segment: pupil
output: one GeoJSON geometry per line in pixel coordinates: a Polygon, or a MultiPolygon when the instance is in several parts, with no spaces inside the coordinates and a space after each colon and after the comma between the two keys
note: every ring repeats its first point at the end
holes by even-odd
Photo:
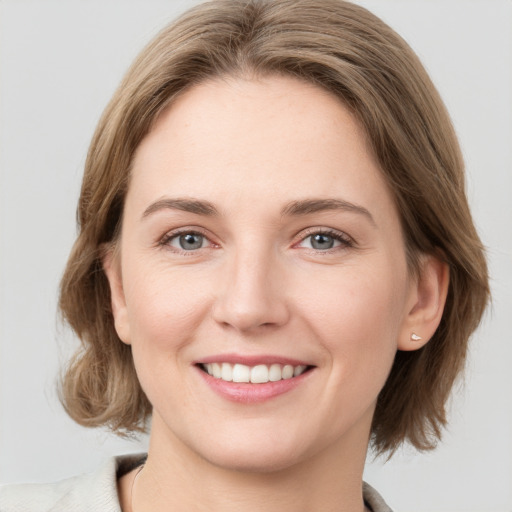
{"type": "Polygon", "coordinates": [[[323,234],[317,234],[312,236],[312,244],[313,248],[318,249],[328,249],[332,248],[334,244],[334,240],[331,236],[323,234]]]}
{"type": "Polygon", "coordinates": [[[203,240],[202,235],[189,233],[180,236],[179,240],[181,248],[185,250],[191,250],[201,248],[203,240]]]}

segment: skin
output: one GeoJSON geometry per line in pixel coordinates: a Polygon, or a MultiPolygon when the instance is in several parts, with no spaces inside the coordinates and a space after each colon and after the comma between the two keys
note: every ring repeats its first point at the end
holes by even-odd
{"type": "Polygon", "coordinates": [[[427,342],[440,321],[448,280],[446,268],[437,260],[425,257],[419,278],[409,274],[399,216],[390,193],[358,123],[338,99],[316,87],[289,77],[211,80],[189,89],[162,115],[136,152],[131,183],[126,200],[119,249],[108,254],[104,264],[111,287],[115,326],[122,341],[131,345],[140,382],[154,408],[148,462],[133,484],[135,473],[128,474],[118,483],[123,510],[136,512],[173,510],[318,511],[362,511],[361,482],[371,423],[378,393],[384,385],[397,349],[412,350],[427,342]],[[230,401],[212,391],[195,363],[219,354],[290,356],[313,367],[295,388],[269,400],[250,404],[230,401]],[[314,199],[343,201],[345,206],[309,212],[290,211],[294,202],[314,199]],[[177,199],[204,201],[216,209],[216,213],[184,211],[168,203],[177,199]],[[199,232],[200,249],[184,250],[176,232],[199,232]],[[313,246],[311,235],[328,232],[322,247],[313,246]],[[422,336],[422,341],[410,341],[413,330],[422,336]]]}

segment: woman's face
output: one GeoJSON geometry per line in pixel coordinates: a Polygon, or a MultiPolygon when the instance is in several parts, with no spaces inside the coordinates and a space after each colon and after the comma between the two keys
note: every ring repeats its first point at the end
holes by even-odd
{"type": "Polygon", "coordinates": [[[123,218],[119,260],[106,265],[112,288],[116,327],[122,340],[131,345],[140,382],[154,408],[152,437],[222,467],[262,471],[287,467],[322,454],[365,450],[376,399],[385,382],[401,337],[406,336],[406,318],[415,300],[413,279],[409,277],[399,218],[391,196],[357,122],[339,100],[320,89],[291,78],[273,77],[255,80],[230,79],[210,81],[191,88],[165,112],[137,150],[123,218]]]}

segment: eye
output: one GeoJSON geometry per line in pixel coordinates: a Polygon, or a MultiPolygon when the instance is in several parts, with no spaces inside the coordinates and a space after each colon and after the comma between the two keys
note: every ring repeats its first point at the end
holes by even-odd
{"type": "Polygon", "coordinates": [[[323,233],[318,233],[310,236],[305,240],[309,240],[309,243],[313,249],[319,250],[323,250],[330,249],[334,247],[337,242],[338,246],[340,243],[339,241],[334,239],[335,238],[331,236],[323,233]]]}
{"type": "Polygon", "coordinates": [[[172,247],[180,250],[187,251],[192,251],[200,249],[205,247],[208,245],[208,241],[205,236],[200,233],[194,232],[184,232],[178,234],[172,235],[167,238],[166,243],[172,247]]]}
{"type": "Polygon", "coordinates": [[[299,242],[298,246],[301,247],[318,251],[326,251],[340,247],[348,247],[352,245],[351,239],[346,235],[333,231],[317,231],[309,234],[299,242]]]}

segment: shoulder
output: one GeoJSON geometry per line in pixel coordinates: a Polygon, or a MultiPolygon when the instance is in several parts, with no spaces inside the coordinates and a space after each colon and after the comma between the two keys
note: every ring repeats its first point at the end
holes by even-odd
{"type": "Polygon", "coordinates": [[[363,496],[365,503],[369,509],[373,512],[392,512],[392,510],[386,503],[379,493],[375,489],[365,482],[363,482],[363,496]]]}
{"type": "Polygon", "coordinates": [[[132,465],[136,460],[142,457],[138,455],[112,458],[107,461],[95,472],[66,479],[55,483],[45,484],[16,484],[0,487],[0,512],[88,512],[93,510],[97,512],[121,512],[117,491],[117,475],[120,470],[127,465],[132,465]]]}

